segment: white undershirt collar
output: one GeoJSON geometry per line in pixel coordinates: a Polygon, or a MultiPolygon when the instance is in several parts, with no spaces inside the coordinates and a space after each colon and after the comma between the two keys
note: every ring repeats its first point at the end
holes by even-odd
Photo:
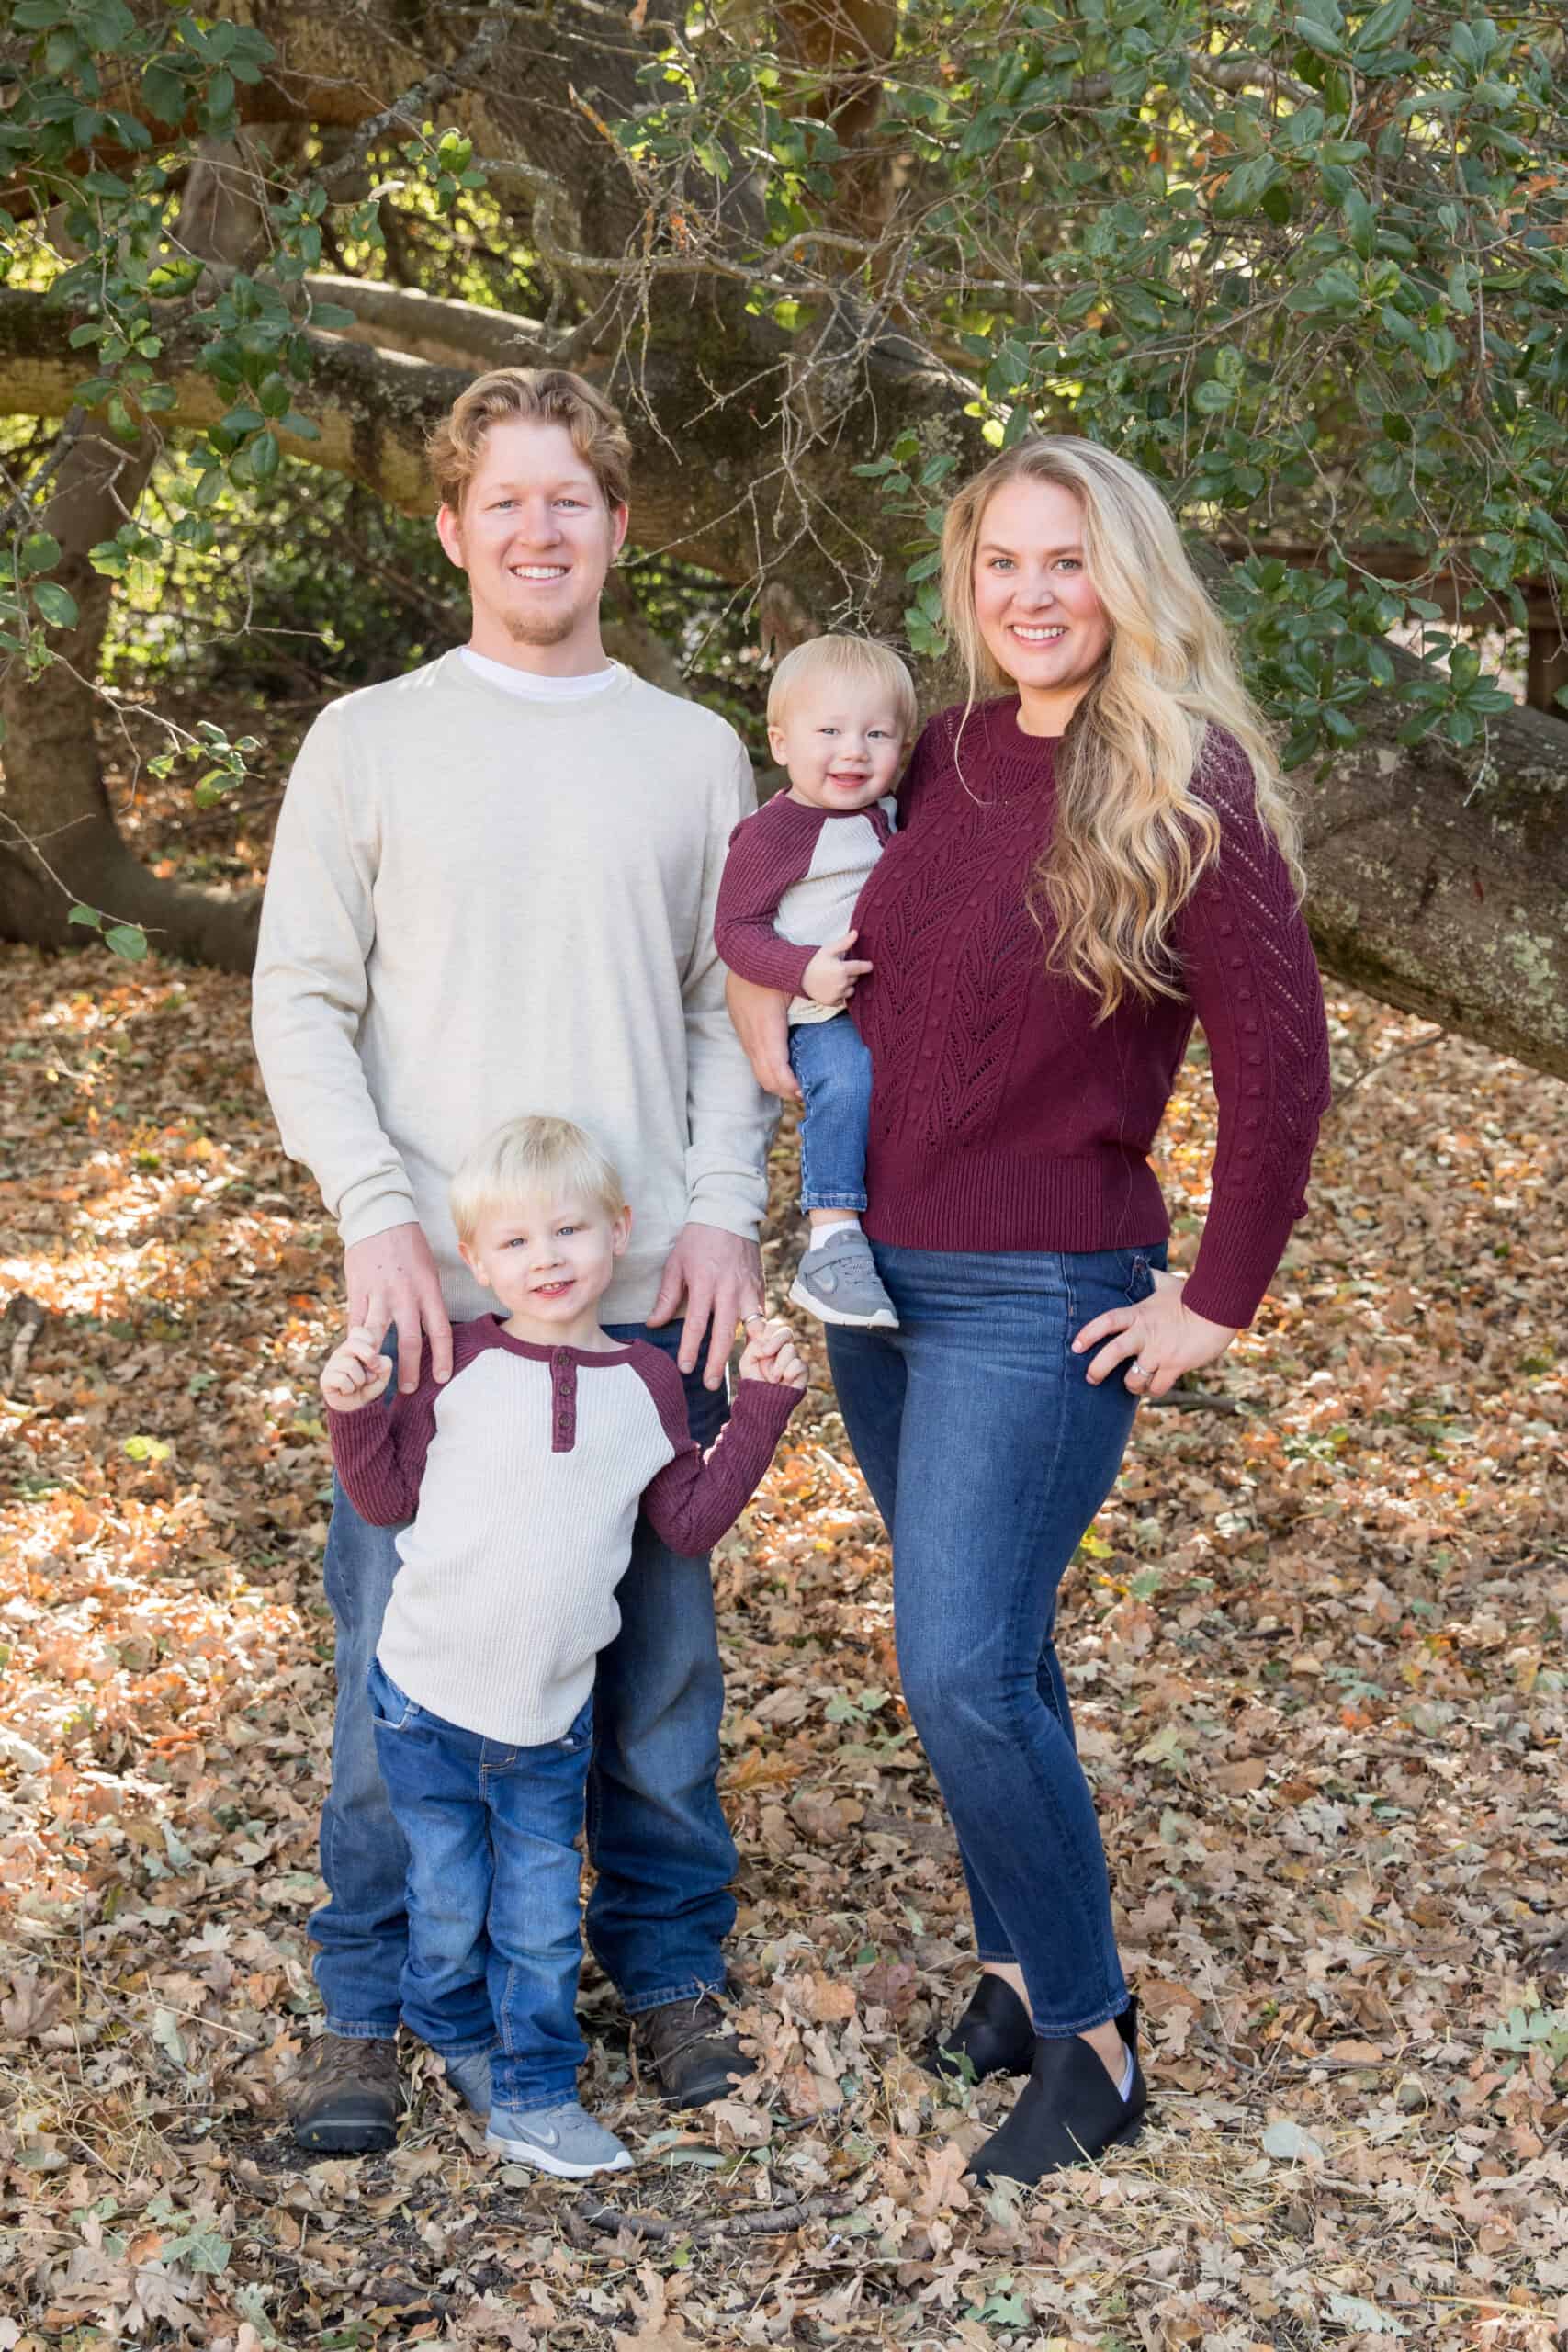
{"type": "Polygon", "coordinates": [[[585,675],[553,676],[524,671],[484,655],[467,645],[459,649],[462,660],[480,677],[524,700],[560,703],[583,700],[608,689],[623,675],[623,665],[611,660],[604,669],[585,675]]]}

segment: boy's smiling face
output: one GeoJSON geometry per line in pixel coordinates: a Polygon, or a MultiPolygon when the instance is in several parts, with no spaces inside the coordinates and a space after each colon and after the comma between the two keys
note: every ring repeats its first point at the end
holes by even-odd
{"type": "Polygon", "coordinates": [[[788,771],[790,797],[835,813],[853,813],[893,792],[904,748],[903,732],[890,695],[873,681],[829,677],[804,680],[790,696],[781,723],[768,729],[773,756],[788,771]]]}
{"type": "Polygon", "coordinates": [[[612,1216],[601,1204],[562,1195],[516,1203],[485,1213],[459,1245],[466,1264],[509,1314],[505,1328],[513,1336],[547,1343],[580,1343],[580,1336],[598,1331],[598,1307],[629,1238],[631,1216],[627,1208],[612,1216]]]}

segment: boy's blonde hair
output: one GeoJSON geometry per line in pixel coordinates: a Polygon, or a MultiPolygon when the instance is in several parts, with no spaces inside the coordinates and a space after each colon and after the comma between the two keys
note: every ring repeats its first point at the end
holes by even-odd
{"type": "Polygon", "coordinates": [[[465,1155],[451,1181],[448,1200],[458,1239],[469,1241],[482,1217],[560,1193],[601,1208],[612,1220],[627,1206],[619,1173],[594,1140],[574,1123],[553,1115],[529,1114],[512,1119],[494,1129],[465,1155]]]}
{"type": "Polygon", "coordinates": [[[907,665],[891,650],[871,639],[842,634],[828,634],[805,641],[784,656],[773,674],[767,706],[767,724],[772,729],[784,725],[791,697],[804,686],[829,678],[875,684],[888,693],[902,740],[908,742],[918,728],[918,697],[907,665]]]}
{"type": "Polygon", "coordinates": [[[494,424],[517,421],[566,425],[579,458],[592,470],[609,509],[628,503],[631,441],[618,413],[592,384],[570,370],[520,367],[494,368],[466,387],[427,443],[427,459],[442,503],[459,513],[464,492],[479,468],[486,438],[494,424]]]}

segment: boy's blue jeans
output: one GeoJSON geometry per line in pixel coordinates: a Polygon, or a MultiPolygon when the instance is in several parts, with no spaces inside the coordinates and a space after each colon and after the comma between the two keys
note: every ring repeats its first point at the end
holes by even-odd
{"type": "Polygon", "coordinates": [[[1067,2037],[1118,2016],[1128,1996],[1114,1938],[1107,1866],[1090,1790],[1077,1753],[1069,1700],[1053,1638],[1058,1586],[1084,1532],[1116,1479],[1137,1406],[1119,1372],[1094,1385],[1070,1342],[1099,1314],[1147,1298],[1167,1255],[1163,1244],[1079,1252],[930,1251],[873,1243],[877,1270],[900,1317],[897,1330],[828,1326],[827,1349],[847,1432],[892,1539],[896,1640],[904,1695],[958,1835],[980,1959],[1021,1966],[1039,2034],[1067,2037]]]}
{"type": "Polygon", "coordinates": [[[801,1209],[839,1209],[861,1212],[866,1208],[865,1165],[872,1089],[871,1057],[847,1012],[823,1021],[796,1023],[789,1030],[789,1059],[804,1097],[800,1130],[801,1209]]]}
{"type": "MultiPolygon", "coordinates": [[[[723,1943],[733,1924],[736,1853],[716,1793],[723,1685],[708,1562],[671,1554],[639,1518],[628,1572],[616,1590],[622,1628],[598,1659],[587,1808],[588,1850],[597,1873],[585,1920],[589,1946],[633,2014],[724,1985],[723,1943]]],[[[397,2030],[407,1938],[404,1887],[408,1848],[389,1804],[377,1756],[367,1684],[397,1565],[396,1530],[368,1525],[336,1487],[323,1574],[336,1628],[336,1690],[331,1790],[321,1816],[321,1858],[329,1900],[310,1924],[329,2030],[352,2039],[390,2038],[397,2030]]],[[[691,1434],[705,1449],[728,1418],[728,1400],[692,1374],[684,1382],[691,1434]]],[[[682,1327],[608,1326],[617,1341],[641,1338],[675,1356],[682,1327]]]]}
{"type": "Polygon", "coordinates": [[[373,1660],[367,1687],[383,1781],[411,1853],[406,1885],[408,1943],[400,1986],[403,2021],[444,2057],[491,2051],[492,2106],[527,2113],[572,2099],[584,2051],[574,2013],[581,1959],[579,1848],[592,1736],[592,1696],[562,1739],[522,1747],[464,1729],[419,1706],[373,1660]]]}

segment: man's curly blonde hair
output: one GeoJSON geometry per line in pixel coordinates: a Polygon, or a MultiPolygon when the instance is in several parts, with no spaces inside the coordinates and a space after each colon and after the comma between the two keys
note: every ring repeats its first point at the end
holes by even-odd
{"type": "Polygon", "coordinates": [[[489,430],[498,423],[517,421],[566,425],[580,459],[591,469],[610,509],[628,503],[631,442],[618,413],[587,380],[565,369],[511,367],[490,371],[468,386],[427,443],[427,458],[442,503],[459,514],[465,491],[478,469],[489,430]]]}

